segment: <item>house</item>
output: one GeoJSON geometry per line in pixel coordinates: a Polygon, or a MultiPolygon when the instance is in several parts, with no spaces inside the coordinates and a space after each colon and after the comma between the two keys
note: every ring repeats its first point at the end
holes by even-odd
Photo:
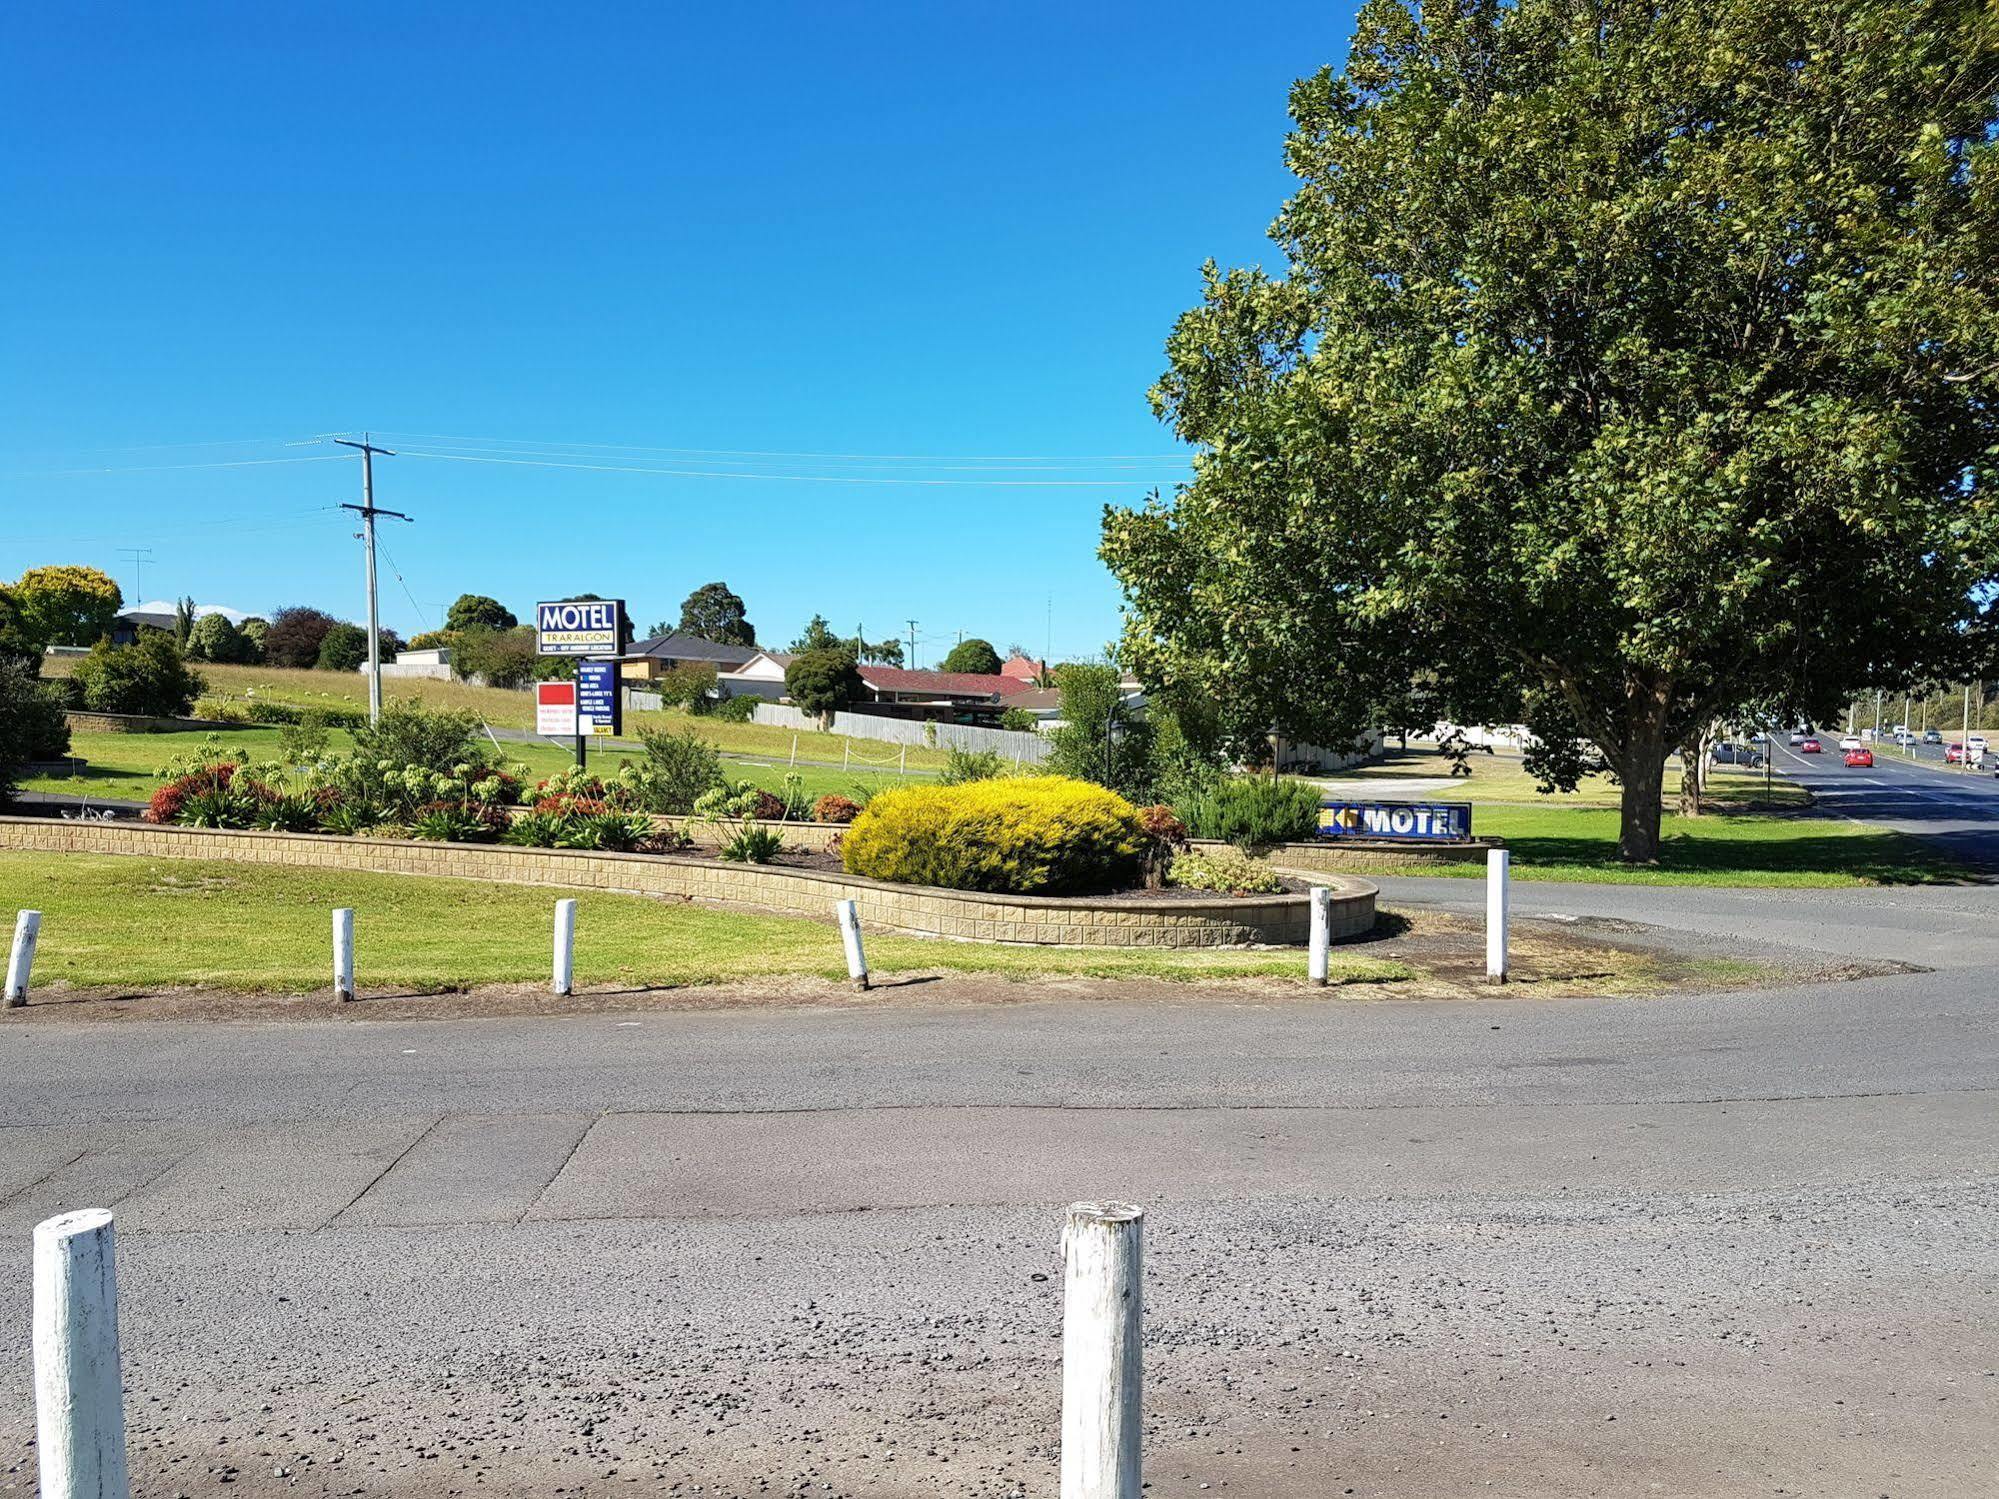
{"type": "Polygon", "coordinates": [[[791,652],[759,650],[739,667],[718,672],[718,687],[724,696],[755,696],[775,702],[784,696],[786,672],[796,654],[791,652]]]}
{"type": "Polygon", "coordinates": [[[1045,661],[1037,661],[1016,650],[1009,657],[1000,668],[1001,675],[1016,679],[1031,687],[1039,688],[1047,682],[1047,670],[1045,661]]]}
{"type": "Polygon", "coordinates": [[[1013,697],[1033,690],[1030,682],[1000,673],[964,673],[865,665],[858,667],[864,690],[851,711],[895,717],[976,723],[995,719],[1013,697]]]}
{"type": "Polygon", "coordinates": [[[718,674],[741,667],[762,653],[755,648],[718,643],[676,631],[634,643],[619,659],[619,676],[628,684],[652,681],[675,668],[691,664],[713,665],[718,674]]]}
{"type": "MultiPolygon", "coordinates": [[[[174,632],[177,620],[177,603],[172,600],[155,600],[120,611],[114,618],[110,639],[115,644],[130,644],[137,640],[142,628],[174,632]]],[[[221,614],[238,628],[252,616],[243,611],[214,604],[197,604],[193,610],[196,619],[212,614],[221,614]]]]}

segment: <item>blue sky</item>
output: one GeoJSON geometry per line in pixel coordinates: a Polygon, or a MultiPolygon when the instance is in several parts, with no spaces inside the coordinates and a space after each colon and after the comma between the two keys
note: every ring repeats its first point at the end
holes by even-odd
{"type": "Polygon", "coordinates": [[[151,548],[142,590],[265,611],[298,601],[361,616],[360,551],[340,502],[358,497],[358,465],[313,437],[370,428],[406,455],[377,462],[377,502],[417,518],[385,529],[383,621],[408,632],[431,625],[461,590],[495,594],[514,608],[581,591],[626,597],[642,629],[715,577],[744,594],[762,639],[783,644],[815,610],[876,637],[917,625],[927,663],[963,631],[1075,656],[1116,634],[1118,591],[1094,556],[1100,510],[1185,472],[1145,401],[1171,320],[1197,296],[1200,261],[1271,262],[1264,230],[1290,187],[1280,155],[1289,80],[1344,56],[1351,5],[1265,4],[1250,23],[1195,5],[345,6],[33,6],[16,18],[0,68],[0,188],[9,228],[0,243],[0,576],[46,561],[91,562],[134,586],[126,547],[151,548]]]}

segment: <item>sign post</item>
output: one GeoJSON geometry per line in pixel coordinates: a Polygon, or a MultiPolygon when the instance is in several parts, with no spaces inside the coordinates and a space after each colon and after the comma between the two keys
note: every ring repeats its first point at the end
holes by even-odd
{"type": "MultiPolygon", "coordinates": [[[[568,689],[566,725],[553,732],[573,736],[578,767],[586,765],[588,736],[594,734],[615,735],[621,726],[616,658],[623,652],[626,635],[626,614],[623,600],[586,599],[537,603],[537,655],[578,658],[574,682],[539,684],[539,690],[560,686],[568,689]]],[[[540,724],[545,699],[538,697],[538,732],[554,735],[540,724]]]]}

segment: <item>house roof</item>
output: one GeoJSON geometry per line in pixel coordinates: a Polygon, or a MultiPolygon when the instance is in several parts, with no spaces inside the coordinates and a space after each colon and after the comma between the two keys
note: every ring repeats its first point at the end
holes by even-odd
{"type": "Polygon", "coordinates": [[[1046,675],[1044,663],[1039,662],[1017,651],[1004,661],[1000,674],[1031,683],[1046,675]]]}
{"type": "Polygon", "coordinates": [[[633,643],[622,659],[650,658],[714,662],[720,667],[741,666],[761,653],[755,648],[714,642],[677,631],[633,643]]]}
{"type": "Polygon", "coordinates": [[[764,650],[756,650],[743,663],[738,663],[739,667],[747,667],[759,659],[767,660],[780,668],[787,668],[795,658],[795,652],[764,650]]]}
{"type": "Polygon", "coordinates": [[[1008,697],[1028,689],[1030,685],[1016,678],[999,674],[950,672],[864,665],[858,668],[862,681],[878,692],[926,693],[941,697],[1008,697]]]}
{"type": "MultiPolygon", "coordinates": [[[[174,600],[157,600],[143,603],[121,611],[115,618],[134,624],[170,630],[174,628],[177,615],[177,606],[174,600]]],[[[194,608],[194,617],[198,619],[210,614],[221,614],[238,628],[251,616],[237,609],[213,604],[197,604],[194,608]]]]}

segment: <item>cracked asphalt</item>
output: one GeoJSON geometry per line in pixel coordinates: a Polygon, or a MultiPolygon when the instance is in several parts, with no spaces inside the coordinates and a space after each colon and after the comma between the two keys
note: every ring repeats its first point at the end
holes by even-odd
{"type": "MultiPolygon", "coordinates": [[[[1088,985],[1020,1003],[969,1003],[946,983],[851,1006],[452,1021],[0,1023],[0,1227],[18,1272],[0,1282],[0,1319],[26,1337],[28,1229],[53,1211],[108,1202],[118,1212],[133,1471],[140,1494],[1039,1495],[1055,1493],[1061,1207],[1072,1198],[1126,1196],[1147,1206],[1147,1470],[1152,1494],[1951,1495],[1991,1492],[1999,1452],[1997,890],[1749,891],[1522,885],[1516,911],[1688,949],[1905,966],[1881,977],[1641,999],[1377,1001],[1088,985]]],[[[32,1400],[25,1357],[0,1382],[0,1487],[33,1490],[32,1400]]],[[[1461,881],[1386,881],[1391,900],[1450,908],[1478,895],[1461,881]]]]}

